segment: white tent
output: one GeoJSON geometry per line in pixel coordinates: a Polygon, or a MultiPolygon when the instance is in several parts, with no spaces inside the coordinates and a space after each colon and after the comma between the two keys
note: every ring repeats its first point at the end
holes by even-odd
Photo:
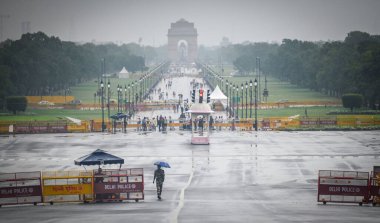
{"type": "Polygon", "coordinates": [[[224,94],[220,89],[218,85],[217,85],[213,92],[210,95],[210,99],[213,100],[226,100],[227,98],[228,97],[224,95],[224,94]]]}
{"type": "Polygon", "coordinates": [[[129,78],[129,73],[124,66],[120,72],[119,71],[118,77],[121,78],[129,78]]]}

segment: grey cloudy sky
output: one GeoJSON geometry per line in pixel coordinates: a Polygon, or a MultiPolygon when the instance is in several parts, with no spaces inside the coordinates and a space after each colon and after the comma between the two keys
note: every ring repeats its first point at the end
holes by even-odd
{"type": "Polygon", "coordinates": [[[42,31],[50,35],[57,36],[64,40],[89,42],[93,40],[100,41],[127,42],[137,42],[140,36],[144,45],[159,45],[166,44],[167,40],[166,34],[171,23],[183,18],[194,23],[198,31],[198,40],[200,44],[209,45],[218,45],[224,35],[234,43],[249,41],[257,42],[262,41],[270,42],[275,41],[279,42],[284,38],[295,38],[303,40],[343,40],[349,31],[359,30],[375,34],[380,34],[380,0],[234,0],[94,0],[0,0],[0,15],[10,15],[10,17],[3,20],[3,38],[19,39],[21,35],[21,22],[30,21],[32,32],[42,31]]]}

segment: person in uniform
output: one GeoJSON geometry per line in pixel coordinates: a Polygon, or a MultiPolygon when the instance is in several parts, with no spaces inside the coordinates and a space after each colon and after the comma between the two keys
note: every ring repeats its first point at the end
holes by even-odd
{"type": "Polygon", "coordinates": [[[154,175],[153,184],[154,184],[156,180],[157,195],[158,199],[161,199],[161,195],[163,186],[163,183],[165,179],[165,172],[161,167],[160,165],[157,165],[157,169],[155,170],[154,175]]]}

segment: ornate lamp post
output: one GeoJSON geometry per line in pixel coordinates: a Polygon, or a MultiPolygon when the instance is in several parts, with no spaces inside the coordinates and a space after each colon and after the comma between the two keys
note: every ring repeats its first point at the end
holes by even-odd
{"type": "Polygon", "coordinates": [[[101,93],[101,100],[102,116],[102,128],[101,126],[102,131],[103,133],[105,128],[104,124],[105,126],[104,121],[104,84],[102,79],[100,83],[101,93]]]}
{"type": "Polygon", "coordinates": [[[232,117],[232,113],[231,115],[232,111],[232,96],[233,98],[232,93],[232,83],[229,83],[230,88],[229,92],[230,96],[229,102],[230,106],[229,104],[229,109],[230,117],[232,117]]]}
{"type": "Polygon", "coordinates": [[[254,80],[255,92],[255,130],[256,132],[258,128],[257,127],[257,88],[258,82],[257,84],[257,79],[254,80]]]}
{"type": "Polygon", "coordinates": [[[249,83],[250,89],[250,118],[252,118],[252,88],[253,84],[251,79],[249,83]]]}
{"type": "Polygon", "coordinates": [[[132,85],[132,97],[133,101],[132,106],[132,113],[134,113],[134,104],[135,100],[134,91],[134,83],[133,81],[131,87],[132,85]]]}
{"type": "Polygon", "coordinates": [[[107,100],[108,114],[108,122],[110,122],[110,91],[111,93],[110,89],[111,85],[110,86],[110,82],[108,79],[107,87],[108,91],[107,100]]]}
{"type": "Polygon", "coordinates": [[[142,100],[142,94],[143,86],[143,82],[142,78],[140,78],[139,83],[139,101],[141,104],[142,100]]]}
{"type": "Polygon", "coordinates": [[[120,104],[119,106],[120,98],[120,87],[118,83],[117,88],[117,111],[119,114],[119,110],[120,104]]]}
{"type": "Polygon", "coordinates": [[[131,113],[130,108],[130,101],[131,103],[130,98],[130,84],[128,84],[128,114],[130,114],[131,113]]]}
{"type": "Polygon", "coordinates": [[[226,88],[227,100],[226,107],[226,111],[227,119],[229,117],[228,112],[229,114],[230,105],[229,107],[229,103],[228,99],[229,101],[228,97],[229,99],[229,94],[228,90],[229,84],[227,79],[226,81],[226,88]]]}
{"type": "Polygon", "coordinates": [[[236,88],[236,99],[239,99],[239,100],[236,100],[237,114],[237,118],[239,118],[239,101],[240,99],[239,94],[239,87],[237,83],[236,88]]]}
{"type": "Polygon", "coordinates": [[[248,98],[247,100],[248,92],[248,84],[246,80],[245,88],[246,86],[245,96],[246,108],[245,112],[246,111],[245,117],[248,118],[248,112],[247,114],[248,108],[248,98]]]}
{"type": "Polygon", "coordinates": [[[124,111],[126,114],[127,110],[127,88],[125,84],[124,89],[124,111]]]}
{"type": "Polygon", "coordinates": [[[236,89],[235,85],[233,85],[232,98],[232,104],[233,112],[233,116],[236,117],[235,108],[235,103],[236,99],[235,94],[235,89],[236,89]]]}
{"type": "Polygon", "coordinates": [[[123,94],[122,95],[123,90],[121,84],[119,87],[119,91],[120,97],[119,95],[120,106],[119,110],[121,110],[118,112],[122,112],[123,108],[122,110],[123,104],[123,99],[122,101],[123,97],[122,98],[123,94]]]}
{"type": "Polygon", "coordinates": [[[243,103],[244,99],[244,90],[243,92],[244,88],[244,86],[245,85],[241,84],[241,109],[242,113],[241,117],[243,118],[244,114],[244,109],[243,111],[244,107],[244,101],[243,103]]]}

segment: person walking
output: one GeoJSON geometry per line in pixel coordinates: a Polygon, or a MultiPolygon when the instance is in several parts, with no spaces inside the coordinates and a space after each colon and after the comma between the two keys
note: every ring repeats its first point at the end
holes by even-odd
{"type": "Polygon", "coordinates": [[[160,165],[157,165],[157,169],[155,170],[154,175],[153,184],[154,184],[156,180],[157,196],[160,201],[161,200],[161,196],[163,185],[163,183],[165,179],[165,172],[161,167],[160,165]]]}

